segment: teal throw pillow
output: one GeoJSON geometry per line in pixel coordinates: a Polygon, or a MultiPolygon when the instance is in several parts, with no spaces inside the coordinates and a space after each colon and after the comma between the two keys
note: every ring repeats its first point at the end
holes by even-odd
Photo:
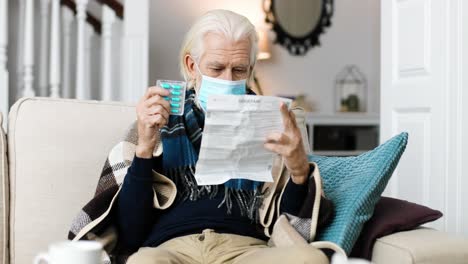
{"type": "Polygon", "coordinates": [[[328,226],[323,229],[318,231],[317,241],[330,241],[339,245],[349,254],[359,236],[365,222],[370,219],[373,214],[374,208],[386,186],[406,147],[408,138],[408,133],[401,133],[373,150],[354,157],[329,157],[313,155],[309,155],[309,160],[317,163],[323,182],[323,187],[326,197],[334,203],[335,207],[335,212],[334,217],[328,226]]]}

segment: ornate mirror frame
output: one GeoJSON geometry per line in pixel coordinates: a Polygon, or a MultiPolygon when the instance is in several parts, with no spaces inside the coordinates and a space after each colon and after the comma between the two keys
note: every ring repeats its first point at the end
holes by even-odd
{"type": "Polygon", "coordinates": [[[286,48],[290,54],[298,56],[306,54],[308,50],[315,46],[321,46],[319,36],[324,33],[326,27],[331,27],[331,20],[334,9],[334,0],[322,0],[322,10],[321,15],[316,25],[310,32],[303,36],[294,36],[286,31],[286,29],[278,23],[275,7],[275,0],[264,0],[263,4],[263,8],[266,14],[265,21],[272,25],[272,29],[277,34],[274,43],[278,43],[286,48]]]}

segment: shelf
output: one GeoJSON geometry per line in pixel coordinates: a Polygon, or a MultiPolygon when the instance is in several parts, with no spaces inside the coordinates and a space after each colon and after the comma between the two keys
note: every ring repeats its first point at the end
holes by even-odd
{"type": "Polygon", "coordinates": [[[376,114],[352,113],[342,113],[331,115],[327,115],[311,113],[308,113],[306,117],[308,124],[313,124],[336,125],[372,125],[379,126],[380,122],[380,117],[376,114]]]}

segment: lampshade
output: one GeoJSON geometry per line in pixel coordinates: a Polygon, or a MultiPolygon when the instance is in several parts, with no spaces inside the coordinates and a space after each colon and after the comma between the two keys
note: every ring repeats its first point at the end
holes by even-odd
{"type": "Polygon", "coordinates": [[[266,60],[270,58],[271,57],[269,41],[268,37],[268,33],[266,29],[259,29],[257,30],[259,39],[258,42],[258,51],[257,60],[266,60]]]}

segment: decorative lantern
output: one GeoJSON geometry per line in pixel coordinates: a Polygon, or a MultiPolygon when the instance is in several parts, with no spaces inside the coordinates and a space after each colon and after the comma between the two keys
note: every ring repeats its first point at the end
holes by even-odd
{"type": "Polygon", "coordinates": [[[356,65],[348,65],[337,75],[335,83],[336,99],[336,112],[366,112],[366,99],[367,81],[363,73],[359,69],[356,65]]]}

